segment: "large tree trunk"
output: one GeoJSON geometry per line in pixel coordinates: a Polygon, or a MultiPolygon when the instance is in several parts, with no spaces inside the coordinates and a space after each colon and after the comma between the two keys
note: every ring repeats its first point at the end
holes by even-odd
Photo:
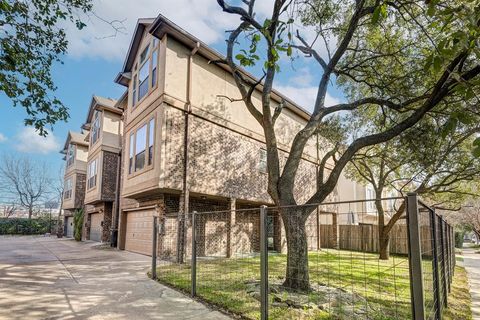
{"type": "Polygon", "coordinates": [[[302,291],[310,291],[308,261],[308,252],[307,237],[305,225],[305,220],[302,218],[301,213],[291,210],[287,210],[281,213],[285,228],[287,243],[287,262],[286,277],[283,286],[292,289],[302,291]]]}
{"type": "Polygon", "coordinates": [[[29,207],[28,214],[28,219],[31,219],[32,217],[33,212],[33,208],[31,207],[29,207]]]}
{"type": "Polygon", "coordinates": [[[390,256],[390,251],[389,247],[390,241],[390,235],[388,232],[384,232],[386,231],[384,227],[382,228],[381,229],[379,225],[379,259],[382,260],[388,260],[390,256]]]}

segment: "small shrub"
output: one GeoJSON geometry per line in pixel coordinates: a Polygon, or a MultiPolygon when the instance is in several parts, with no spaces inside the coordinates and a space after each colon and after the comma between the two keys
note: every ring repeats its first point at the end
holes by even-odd
{"type": "Polygon", "coordinates": [[[76,241],[81,241],[82,235],[82,228],[84,217],[84,213],[82,209],[78,209],[74,214],[73,222],[74,224],[74,237],[76,241]]]}

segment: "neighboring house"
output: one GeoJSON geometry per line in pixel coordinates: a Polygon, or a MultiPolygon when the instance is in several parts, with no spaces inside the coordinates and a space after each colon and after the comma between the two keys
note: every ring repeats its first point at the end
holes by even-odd
{"type": "Polygon", "coordinates": [[[86,175],[88,152],[88,143],[85,141],[86,133],[79,133],[70,131],[68,135],[61,153],[65,155],[65,163],[64,186],[62,210],[64,208],[64,234],[68,237],[73,237],[73,214],[78,209],[83,209],[84,205],[86,175]]]}
{"type": "Polygon", "coordinates": [[[122,145],[122,130],[123,132],[122,115],[123,109],[126,102],[126,95],[123,95],[118,101],[93,95],[85,124],[83,125],[83,129],[89,132],[86,138],[88,142],[88,151],[85,202],[86,207],[84,219],[84,238],[88,240],[100,241],[105,242],[109,241],[113,217],[114,203],[116,198],[117,180],[120,162],[120,156],[122,145]]]}

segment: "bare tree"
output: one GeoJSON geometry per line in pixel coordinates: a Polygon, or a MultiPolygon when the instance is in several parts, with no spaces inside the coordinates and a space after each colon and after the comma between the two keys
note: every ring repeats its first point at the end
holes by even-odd
{"type": "Polygon", "coordinates": [[[0,177],[2,181],[4,192],[8,193],[17,200],[17,202],[28,210],[28,218],[31,219],[33,214],[49,192],[49,185],[50,179],[47,167],[44,163],[35,162],[28,158],[14,156],[4,155],[0,164],[0,177]]]}
{"type": "Polygon", "coordinates": [[[5,205],[4,208],[3,213],[3,217],[8,218],[14,214],[18,208],[18,207],[14,202],[9,205],[5,205]]]}
{"type": "Polygon", "coordinates": [[[294,192],[298,170],[306,146],[319,130],[327,125],[332,116],[365,111],[384,115],[387,125],[384,130],[371,133],[357,132],[346,141],[346,147],[341,149],[337,147],[325,151],[319,166],[317,190],[300,208],[279,210],[285,227],[288,250],[284,286],[302,290],[309,290],[308,252],[305,222],[317,204],[325,200],[335,188],[341,172],[357,152],[363,148],[386,142],[413,126],[428,113],[454,95],[461,95],[468,99],[474,99],[479,86],[480,65],[475,55],[478,45],[478,34],[469,31],[477,28],[477,18],[480,7],[461,7],[455,2],[443,1],[441,6],[434,2],[419,1],[315,0],[274,0],[271,15],[262,21],[255,10],[255,0],[245,0],[231,4],[223,0],[216,0],[224,12],[240,17],[241,23],[228,35],[226,59],[213,62],[228,66],[242,97],[233,101],[242,101],[248,111],[263,129],[266,144],[268,169],[268,192],[276,205],[291,208],[298,204],[294,192]],[[275,124],[286,102],[277,104],[273,99],[273,84],[279,69],[280,54],[291,56],[294,49],[316,61],[319,84],[310,118],[293,139],[285,165],[281,167],[275,124]],[[336,78],[343,87],[349,101],[328,107],[324,104],[328,87],[336,78]],[[291,30],[302,23],[313,26],[317,33],[314,41],[323,39],[326,56],[317,50],[314,43],[308,43],[298,30],[291,30]],[[248,67],[258,64],[263,66],[264,76],[254,82],[237,64],[248,67]],[[261,96],[261,102],[256,104],[252,96],[259,89],[261,96]],[[328,172],[325,165],[330,161],[334,162],[333,168],[328,172]],[[245,45],[240,36],[246,37],[248,47],[238,48],[245,45]],[[432,23],[438,20],[442,21],[441,28],[432,23]],[[456,16],[447,16],[453,10],[456,16]],[[337,41],[329,41],[333,37],[337,41]]]}

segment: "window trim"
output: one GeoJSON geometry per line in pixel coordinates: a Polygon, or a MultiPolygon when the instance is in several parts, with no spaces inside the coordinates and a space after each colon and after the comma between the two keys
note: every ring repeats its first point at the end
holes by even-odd
{"type": "Polygon", "coordinates": [[[152,169],[155,164],[156,138],[158,127],[157,123],[157,119],[156,114],[152,116],[148,116],[146,120],[141,122],[134,127],[129,133],[129,143],[128,147],[129,153],[128,161],[127,165],[129,169],[127,177],[130,178],[143,173],[152,169]],[[145,159],[145,163],[143,168],[135,171],[136,145],[136,135],[138,130],[144,126],[146,126],[146,138],[145,159]],[[151,163],[149,165],[148,158],[149,145],[150,133],[150,125],[149,125],[152,120],[154,121],[153,124],[154,133],[153,134],[153,140],[152,153],[153,155],[151,163]],[[134,152],[133,153],[133,159],[130,168],[130,151],[134,152]],[[132,140],[133,142],[133,150],[132,147],[132,140]]]}
{"type": "Polygon", "coordinates": [[[154,90],[158,88],[159,77],[158,74],[159,70],[160,54],[160,40],[152,36],[152,39],[147,43],[138,51],[134,66],[135,66],[132,72],[132,84],[131,95],[132,93],[131,105],[132,111],[147,98],[154,90]],[[138,75],[141,69],[146,63],[149,63],[148,72],[149,70],[148,77],[148,88],[147,93],[143,97],[139,99],[139,87],[140,83],[138,75]],[[156,82],[154,86],[152,86],[152,77],[153,63],[152,56],[154,52],[157,52],[156,71],[157,75],[156,78],[156,82]],[[147,57],[144,62],[140,62],[141,55],[148,46],[150,48],[147,57]],[[136,93],[134,98],[133,95],[134,93],[136,93]]]}
{"type": "Polygon", "coordinates": [[[67,155],[66,164],[67,168],[71,167],[75,162],[76,151],[76,147],[74,144],[70,143],[67,150],[67,155]],[[70,151],[73,151],[71,159],[70,157],[70,151]],[[70,159],[72,160],[70,163],[70,159]]]}
{"type": "Polygon", "coordinates": [[[72,199],[73,191],[73,177],[70,177],[65,180],[64,197],[63,199],[65,200],[69,200],[72,199]],[[67,187],[67,186],[69,186],[68,190],[67,187]],[[67,196],[68,194],[68,198],[67,196]],[[69,182],[71,183],[68,183],[69,182]]]}
{"type": "Polygon", "coordinates": [[[103,112],[99,110],[95,110],[93,117],[92,126],[90,133],[90,146],[94,146],[100,139],[101,141],[101,136],[103,121],[103,112]],[[93,141],[94,133],[93,135],[94,125],[96,119],[95,116],[97,115],[99,116],[98,121],[98,133],[97,137],[95,141],[93,141]]]}
{"type": "Polygon", "coordinates": [[[87,191],[92,190],[96,188],[98,184],[98,160],[99,158],[98,157],[88,162],[87,167],[87,191]],[[94,163],[95,163],[95,174],[94,176],[90,176],[91,172],[91,164],[94,163]],[[90,182],[90,181],[93,178],[94,183],[91,187],[90,182]]]}

